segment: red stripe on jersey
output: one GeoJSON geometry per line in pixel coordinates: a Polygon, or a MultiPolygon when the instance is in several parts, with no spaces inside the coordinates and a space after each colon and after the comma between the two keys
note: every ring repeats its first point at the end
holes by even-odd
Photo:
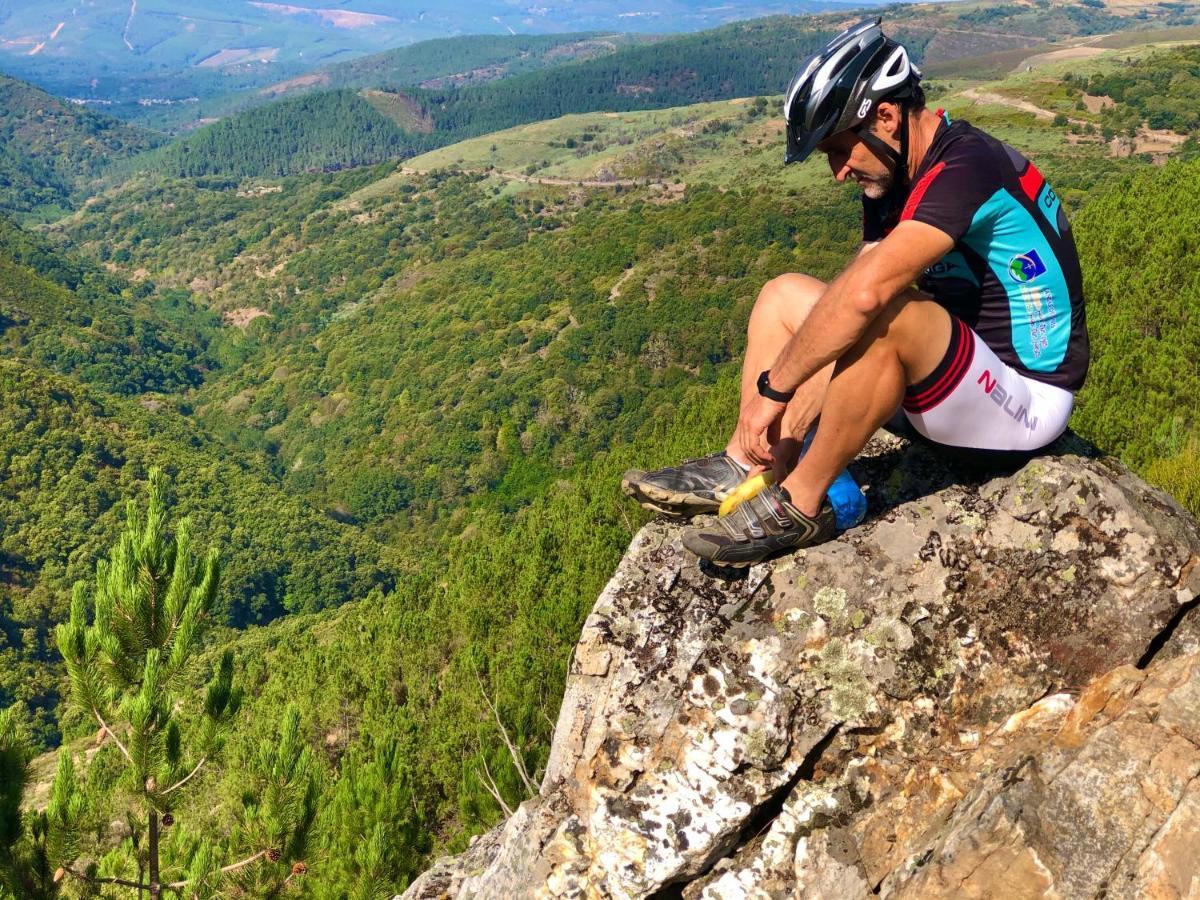
{"type": "Polygon", "coordinates": [[[915,213],[918,206],[933,181],[947,165],[942,160],[920,179],[913,188],[906,203],[900,219],[902,221],[910,220],[915,213]]]}
{"type": "Polygon", "coordinates": [[[1031,201],[1035,201],[1044,183],[1044,178],[1035,166],[1030,162],[1025,172],[1020,176],[1019,180],[1024,193],[1028,196],[1031,201]]]}

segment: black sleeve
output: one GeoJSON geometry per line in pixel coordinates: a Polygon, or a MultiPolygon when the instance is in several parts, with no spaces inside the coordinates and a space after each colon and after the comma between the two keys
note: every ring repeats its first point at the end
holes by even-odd
{"type": "Polygon", "coordinates": [[[897,185],[883,197],[876,199],[869,198],[864,192],[862,196],[863,212],[863,241],[869,243],[883,240],[896,226],[900,220],[900,214],[907,196],[907,191],[897,185]]]}
{"type": "Polygon", "coordinates": [[[949,149],[913,186],[900,218],[901,221],[913,220],[934,226],[948,235],[957,243],[966,233],[979,210],[1002,186],[1001,173],[988,153],[980,151],[977,145],[965,141],[949,149]]]}

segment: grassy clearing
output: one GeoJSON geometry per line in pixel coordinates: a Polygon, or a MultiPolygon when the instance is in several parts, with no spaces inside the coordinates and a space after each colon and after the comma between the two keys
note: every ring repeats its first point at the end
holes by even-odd
{"type": "Polygon", "coordinates": [[[363,90],[359,94],[377,111],[405,130],[422,133],[429,133],[433,131],[433,123],[428,117],[422,114],[419,104],[404,94],[380,90],[363,90]]]}

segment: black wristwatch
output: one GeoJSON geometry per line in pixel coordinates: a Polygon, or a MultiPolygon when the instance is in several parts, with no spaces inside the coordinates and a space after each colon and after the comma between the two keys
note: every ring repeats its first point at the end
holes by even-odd
{"type": "Polygon", "coordinates": [[[795,394],[795,390],[788,392],[782,392],[772,388],[769,381],[769,370],[764,370],[757,379],[757,390],[760,395],[777,402],[786,403],[792,400],[795,394]]]}

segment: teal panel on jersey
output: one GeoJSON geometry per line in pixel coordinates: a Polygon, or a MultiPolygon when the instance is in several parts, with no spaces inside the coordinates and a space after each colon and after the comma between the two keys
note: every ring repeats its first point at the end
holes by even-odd
{"type": "Polygon", "coordinates": [[[952,250],[927,269],[923,275],[935,281],[943,279],[956,279],[968,282],[976,288],[980,287],[979,280],[967,262],[965,257],[960,252],[952,250]]]}
{"type": "Polygon", "coordinates": [[[1071,331],[1071,301],[1065,277],[1054,253],[1033,215],[1015,198],[1001,188],[979,207],[963,239],[964,243],[986,260],[993,273],[1004,289],[1009,303],[1012,344],[1023,366],[1034,372],[1054,372],[1066,357],[1071,331]]]}

